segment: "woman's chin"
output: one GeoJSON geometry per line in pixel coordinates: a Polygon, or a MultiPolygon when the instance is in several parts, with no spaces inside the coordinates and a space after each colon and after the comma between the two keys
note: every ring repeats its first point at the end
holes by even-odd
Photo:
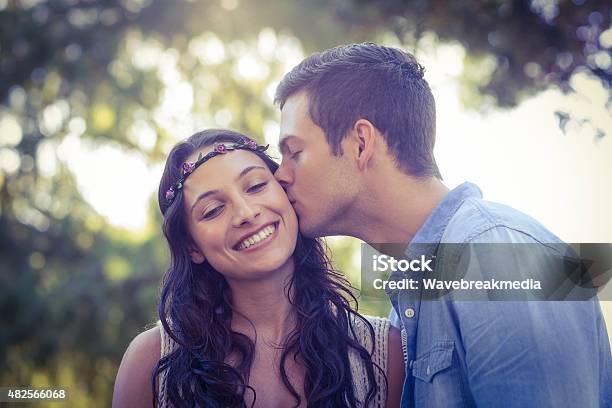
{"type": "Polygon", "coordinates": [[[272,258],[262,260],[255,265],[253,265],[254,269],[260,273],[269,274],[274,274],[282,270],[289,270],[293,273],[293,264],[291,256],[284,256],[280,257],[272,258]]]}
{"type": "Polygon", "coordinates": [[[278,275],[284,275],[293,273],[293,257],[289,255],[282,256],[280,253],[279,256],[275,256],[271,255],[264,258],[265,259],[260,259],[248,265],[248,270],[243,270],[238,273],[242,279],[251,281],[258,280],[267,280],[278,275]]]}

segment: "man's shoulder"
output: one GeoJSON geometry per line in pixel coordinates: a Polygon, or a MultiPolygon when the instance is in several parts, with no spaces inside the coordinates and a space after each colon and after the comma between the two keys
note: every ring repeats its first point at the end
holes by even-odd
{"type": "Polygon", "coordinates": [[[535,241],[550,243],[562,242],[559,238],[534,218],[512,207],[499,203],[488,201],[478,197],[471,197],[466,199],[451,218],[448,223],[442,238],[442,242],[469,242],[481,238],[485,235],[494,242],[513,242],[520,237],[528,237],[535,241]]]}

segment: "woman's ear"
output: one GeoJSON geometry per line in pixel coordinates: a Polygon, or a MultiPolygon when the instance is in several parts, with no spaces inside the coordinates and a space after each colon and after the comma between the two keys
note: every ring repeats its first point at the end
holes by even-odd
{"type": "Polygon", "coordinates": [[[189,251],[189,255],[193,263],[200,264],[202,264],[205,260],[205,258],[201,251],[194,246],[190,246],[189,251]]]}

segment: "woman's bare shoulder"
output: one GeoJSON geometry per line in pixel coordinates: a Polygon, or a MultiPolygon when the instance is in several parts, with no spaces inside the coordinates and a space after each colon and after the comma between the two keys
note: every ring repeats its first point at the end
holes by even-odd
{"type": "Polygon", "coordinates": [[[388,390],[387,407],[396,407],[400,405],[401,396],[405,377],[405,371],[403,350],[400,331],[395,326],[390,326],[388,337],[388,355],[387,368],[388,390]]]}
{"type": "Polygon", "coordinates": [[[151,385],[152,370],[160,358],[161,350],[160,328],[156,326],[136,336],[129,345],[122,359],[116,378],[113,396],[113,407],[151,407],[153,404],[153,391],[151,385]]]}

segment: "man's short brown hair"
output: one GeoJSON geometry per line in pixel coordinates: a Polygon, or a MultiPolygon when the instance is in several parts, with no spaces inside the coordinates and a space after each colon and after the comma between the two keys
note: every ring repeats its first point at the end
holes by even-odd
{"type": "Polygon", "coordinates": [[[304,60],[283,78],[276,91],[275,101],[282,108],[289,97],[305,90],[309,99],[309,111],[312,121],[323,129],[334,154],[341,154],[340,143],[358,119],[367,119],[383,134],[391,152],[395,155],[397,167],[408,174],[418,177],[440,176],[433,154],[435,139],[435,101],[428,84],[423,77],[424,69],[411,54],[398,49],[369,43],[340,46],[312,55],[304,60]]]}

